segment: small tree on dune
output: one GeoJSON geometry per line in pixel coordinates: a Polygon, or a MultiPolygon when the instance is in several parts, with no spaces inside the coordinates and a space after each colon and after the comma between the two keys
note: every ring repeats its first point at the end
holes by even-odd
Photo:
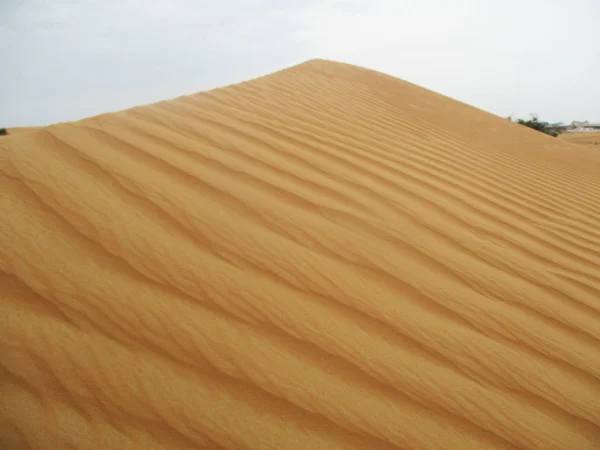
{"type": "Polygon", "coordinates": [[[7,130],[4,128],[0,128],[0,136],[3,136],[8,134],[7,130]]]}

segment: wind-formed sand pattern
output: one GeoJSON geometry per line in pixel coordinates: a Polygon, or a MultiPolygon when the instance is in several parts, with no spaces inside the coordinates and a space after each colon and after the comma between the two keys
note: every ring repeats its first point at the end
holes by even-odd
{"type": "Polygon", "coordinates": [[[1,202],[0,213],[1,380],[0,447],[10,449],[477,449],[598,449],[600,444],[600,151],[575,146],[386,75],[345,64],[316,60],[250,82],[0,139],[1,202]]]}
{"type": "Polygon", "coordinates": [[[600,152],[600,132],[567,132],[561,134],[559,138],[567,142],[574,144],[580,145],[595,146],[596,151],[600,152]]]}

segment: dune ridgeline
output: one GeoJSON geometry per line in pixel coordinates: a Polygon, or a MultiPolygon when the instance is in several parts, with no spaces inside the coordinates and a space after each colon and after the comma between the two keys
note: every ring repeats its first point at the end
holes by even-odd
{"type": "Polygon", "coordinates": [[[0,142],[1,197],[0,216],[0,368],[1,374],[0,447],[10,449],[462,449],[598,449],[600,444],[600,151],[556,139],[393,77],[346,64],[315,60],[255,80],[168,101],[4,137],[0,142]]]}

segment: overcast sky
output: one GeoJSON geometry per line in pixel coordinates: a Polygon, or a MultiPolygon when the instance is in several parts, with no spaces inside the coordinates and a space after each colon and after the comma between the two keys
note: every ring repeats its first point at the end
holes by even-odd
{"type": "Polygon", "coordinates": [[[280,0],[0,0],[0,80],[1,84],[0,127],[39,125],[72,120],[192,93],[252,78],[314,58],[332,59],[377,69],[502,116],[538,114],[541,119],[553,122],[579,120],[600,121],[600,0],[280,0]]]}

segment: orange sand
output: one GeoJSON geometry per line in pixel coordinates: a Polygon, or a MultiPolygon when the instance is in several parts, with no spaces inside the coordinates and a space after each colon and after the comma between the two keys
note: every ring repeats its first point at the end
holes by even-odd
{"type": "Polygon", "coordinates": [[[600,442],[600,151],[575,146],[386,75],[343,64],[317,60],[268,76],[225,88],[5,138],[0,141],[1,374],[0,436],[5,449],[190,449],[194,448],[271,449],[597,449],[600,442]]]}
{"type": "Polygon", "coordinates": [[[581,132],[577,133],[563,133],[558,137],[570,143],[575,144],[590,146],[594,146],[600,152],[600,132],[581,132]]]}
{"type": "Polygon", "coordinates": [[[33,131],[39,130],[41,127],[16,127],[14,128],[10,128],[7,130],[9,135],[12,135],[26,133],[33,131]]]}

